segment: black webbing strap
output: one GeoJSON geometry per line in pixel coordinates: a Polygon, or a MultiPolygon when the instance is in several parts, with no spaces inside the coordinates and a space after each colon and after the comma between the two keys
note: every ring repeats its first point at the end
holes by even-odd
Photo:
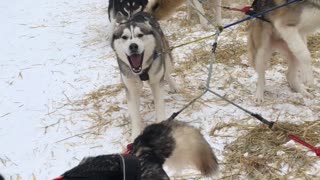
{"type": "Polygon", "coordinates": [[[140,180],[141,173],[140,170],[140,164],[139,159],[135,156],[131,155],[127,155],[123,156],[124,155],[119,154],[120,166],[121,164],[121,169],[124,175],[123,180],[140,180]]]}

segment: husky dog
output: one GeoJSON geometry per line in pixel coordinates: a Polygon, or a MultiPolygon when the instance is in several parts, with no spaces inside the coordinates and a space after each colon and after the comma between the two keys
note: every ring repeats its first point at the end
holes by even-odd
{"type": "MultiPolygon", "coordinates": [[[[306,90],[302,83],[309,85],[313,85],[313,76],[311,64],[311,56],[307,46],[307,36],[320,27],[320,0],[307,0],[298,2],[272,12],[264,17],[266,19],[271,22],[267,22],[259,20],[252,20],[248,27],[248,37],[249,59],[252,63],[258,75],[257,87],[255,97],[256,101],[260,103],[264,101],[265,80],[265,72],[268,66],[271,56],[274,51],[278,51],[285,56],[288,64],[287,79],[288,82],[293,91],[301,93],[309,97],[311,96],[306,90]]],[[[288,0],[256,0],[253,7],[257,12],[285,3],[288,0]]]]}
{"type": "Polygon", "coordinates": [[[169,84],[172,91],[177,91],[176,86],[170,75],[172,68],[172,58],[169,50],[169,46],[157,21],[149,13],[141,12],[134,15],[128,20],[118,18],[119,23],[116,25],[112,39],[112,47],[116,53],[122,81],[125,86],[129,113],[132,123],[132,141],[141,131],[141,118],[139,114],[140,98],[143,82],[143,81],[147,81],[150,85],[153,94],[157,121],[161,121],[165,119],[165,114],[163,88],[164,78],[169,84]]]}
{"type": "Polygon", "coordinates": [[[79,180],[84,179],[91,180],[95,179],[114,180],[132,179],[149,180],[170,180],[163,168],[165,162],[170,160],[174,162],[173,166],[177,166],[192,167],[200,171],[203,176],[212,176],[218,169],[217,159],[210,146],[199,131],[183,122],[167,120],[160,123],[149,125],[144,130],[135,140],[133,144],[132,149],[129,155],[102,155],[94,157],[85,158],[79,165],[64,173],[59,179],[62,180],[79,180]],[[124,174],[126,178],[123,177],[124,174]]]}
{"type": "MultiPolygon", "coordinates": [[[[157,20],[161,20],[169,16],[179,7],[185,3],[188,2],[190,6],[194,6],[199,10],[198,14],[200,19],[200,23],[201,23],[203,27],[207,27],[207,20],[199,13],[205,14],[201,2],[205,0],[109,0],[108,12],[110,23],[111,21],[110,29],[111,33],[113,30],[116,16],[118,13],[129,18],[129,17],[138,12],[145,11],[150,13],[155,16],[157,20]]],[[[215,13],[216,20],[220,25],[221,21],[221,0],[215,0],[215,13]]]]}

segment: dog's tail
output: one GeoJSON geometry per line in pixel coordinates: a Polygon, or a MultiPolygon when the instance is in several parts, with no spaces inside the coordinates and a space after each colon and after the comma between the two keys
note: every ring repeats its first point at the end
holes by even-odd
{"type": "Polygon", "coordinates": [[[208,143],[198,129],[181,122],[174,121],[172,126],[173,136],[176,142],[176,146],[174,150],[172,155],[167,159],[166,164],[172,168],[179,171],[185,168],[194,168],[200,171],[202,175],[206,176],[210,176],[214,174],[218,169],[218,164],[217,159],[208,143]]]}

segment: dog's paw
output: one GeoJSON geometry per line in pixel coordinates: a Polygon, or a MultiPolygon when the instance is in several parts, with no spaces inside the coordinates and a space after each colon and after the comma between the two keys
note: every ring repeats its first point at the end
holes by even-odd
{"type": "Polygon", "coordinates": [[[312,98],[314,98],[314,96],[305,89],[303,87],[300,92],[298,93],[300,93],[304,96],[311,99],[312,98]]]}
{"type": "Polygon", "coordinates": [[[264,102],[264,92],[262,91],[257,90],[254,98],[255,103],[260,105],[261,104],[264,102]]]}
{"type": "Polygon", "coordinates": [[[170,86],[169,89],[169,93],[176,93],[180,92],[180,87],[179,89],[176,85],[174,86],[170,86]]]}
{"type": "Polygon", "coordinates": [[[306,69],[302,71],[301,74],[301,81],[306,85],[310,87],[312,87],[314,84],[314,78],[313,74],[312,69],[306,69]]]}

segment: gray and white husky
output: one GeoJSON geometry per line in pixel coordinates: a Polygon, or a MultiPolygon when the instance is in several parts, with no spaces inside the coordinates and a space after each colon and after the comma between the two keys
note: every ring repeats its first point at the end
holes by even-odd
{"type": "Polygon", "coordinates": [[[143,82],[143,81],[147,81],[150,85],[154,99],[156,114],[156,118],[158,122],[165,119],[165,113],[163,89],[164,79],[168,82],[171,88],[171,90],[176,91],[177,89],[170,75],[172,68],[172,60],[168,44],[158,22],[149,13],[141,12],[134,15],[127,20],[122,18],[118,18],[112,38],[112,47],[116,53],[122,81],[125,86],[129,113],[132,123],[132,140],[139,134],[142,128],[142,122],[139,114],[140,98],[143,82]]]}
{"type": "MultiPolygon", "coordinates": [[[[266,19],[271,22],[269,22],[258,20],[252,20],[248,28],[248,39],[249,57],[258,75],[257,87],[255,97],[256,101],[260,103],[264,100],[265,80],[265,72],[268,66],[271,56],[274,51],[278,51],[285,56],[288,64],[287,79],[289,85],[293,91],[301,93],[309,97],[312,96],[306,90],[303,84],[309,85],[313,85],[313,76],[311,64],[311,56],[307,46],[307,35],[309,35],[320,28],[320,0],[303,0],[305,1],[298,2],[272,12],[264,17],[266,19]]],[[[256,0],[253,7],[257,12],[285,3],[288,0],[256,0]]]]}

